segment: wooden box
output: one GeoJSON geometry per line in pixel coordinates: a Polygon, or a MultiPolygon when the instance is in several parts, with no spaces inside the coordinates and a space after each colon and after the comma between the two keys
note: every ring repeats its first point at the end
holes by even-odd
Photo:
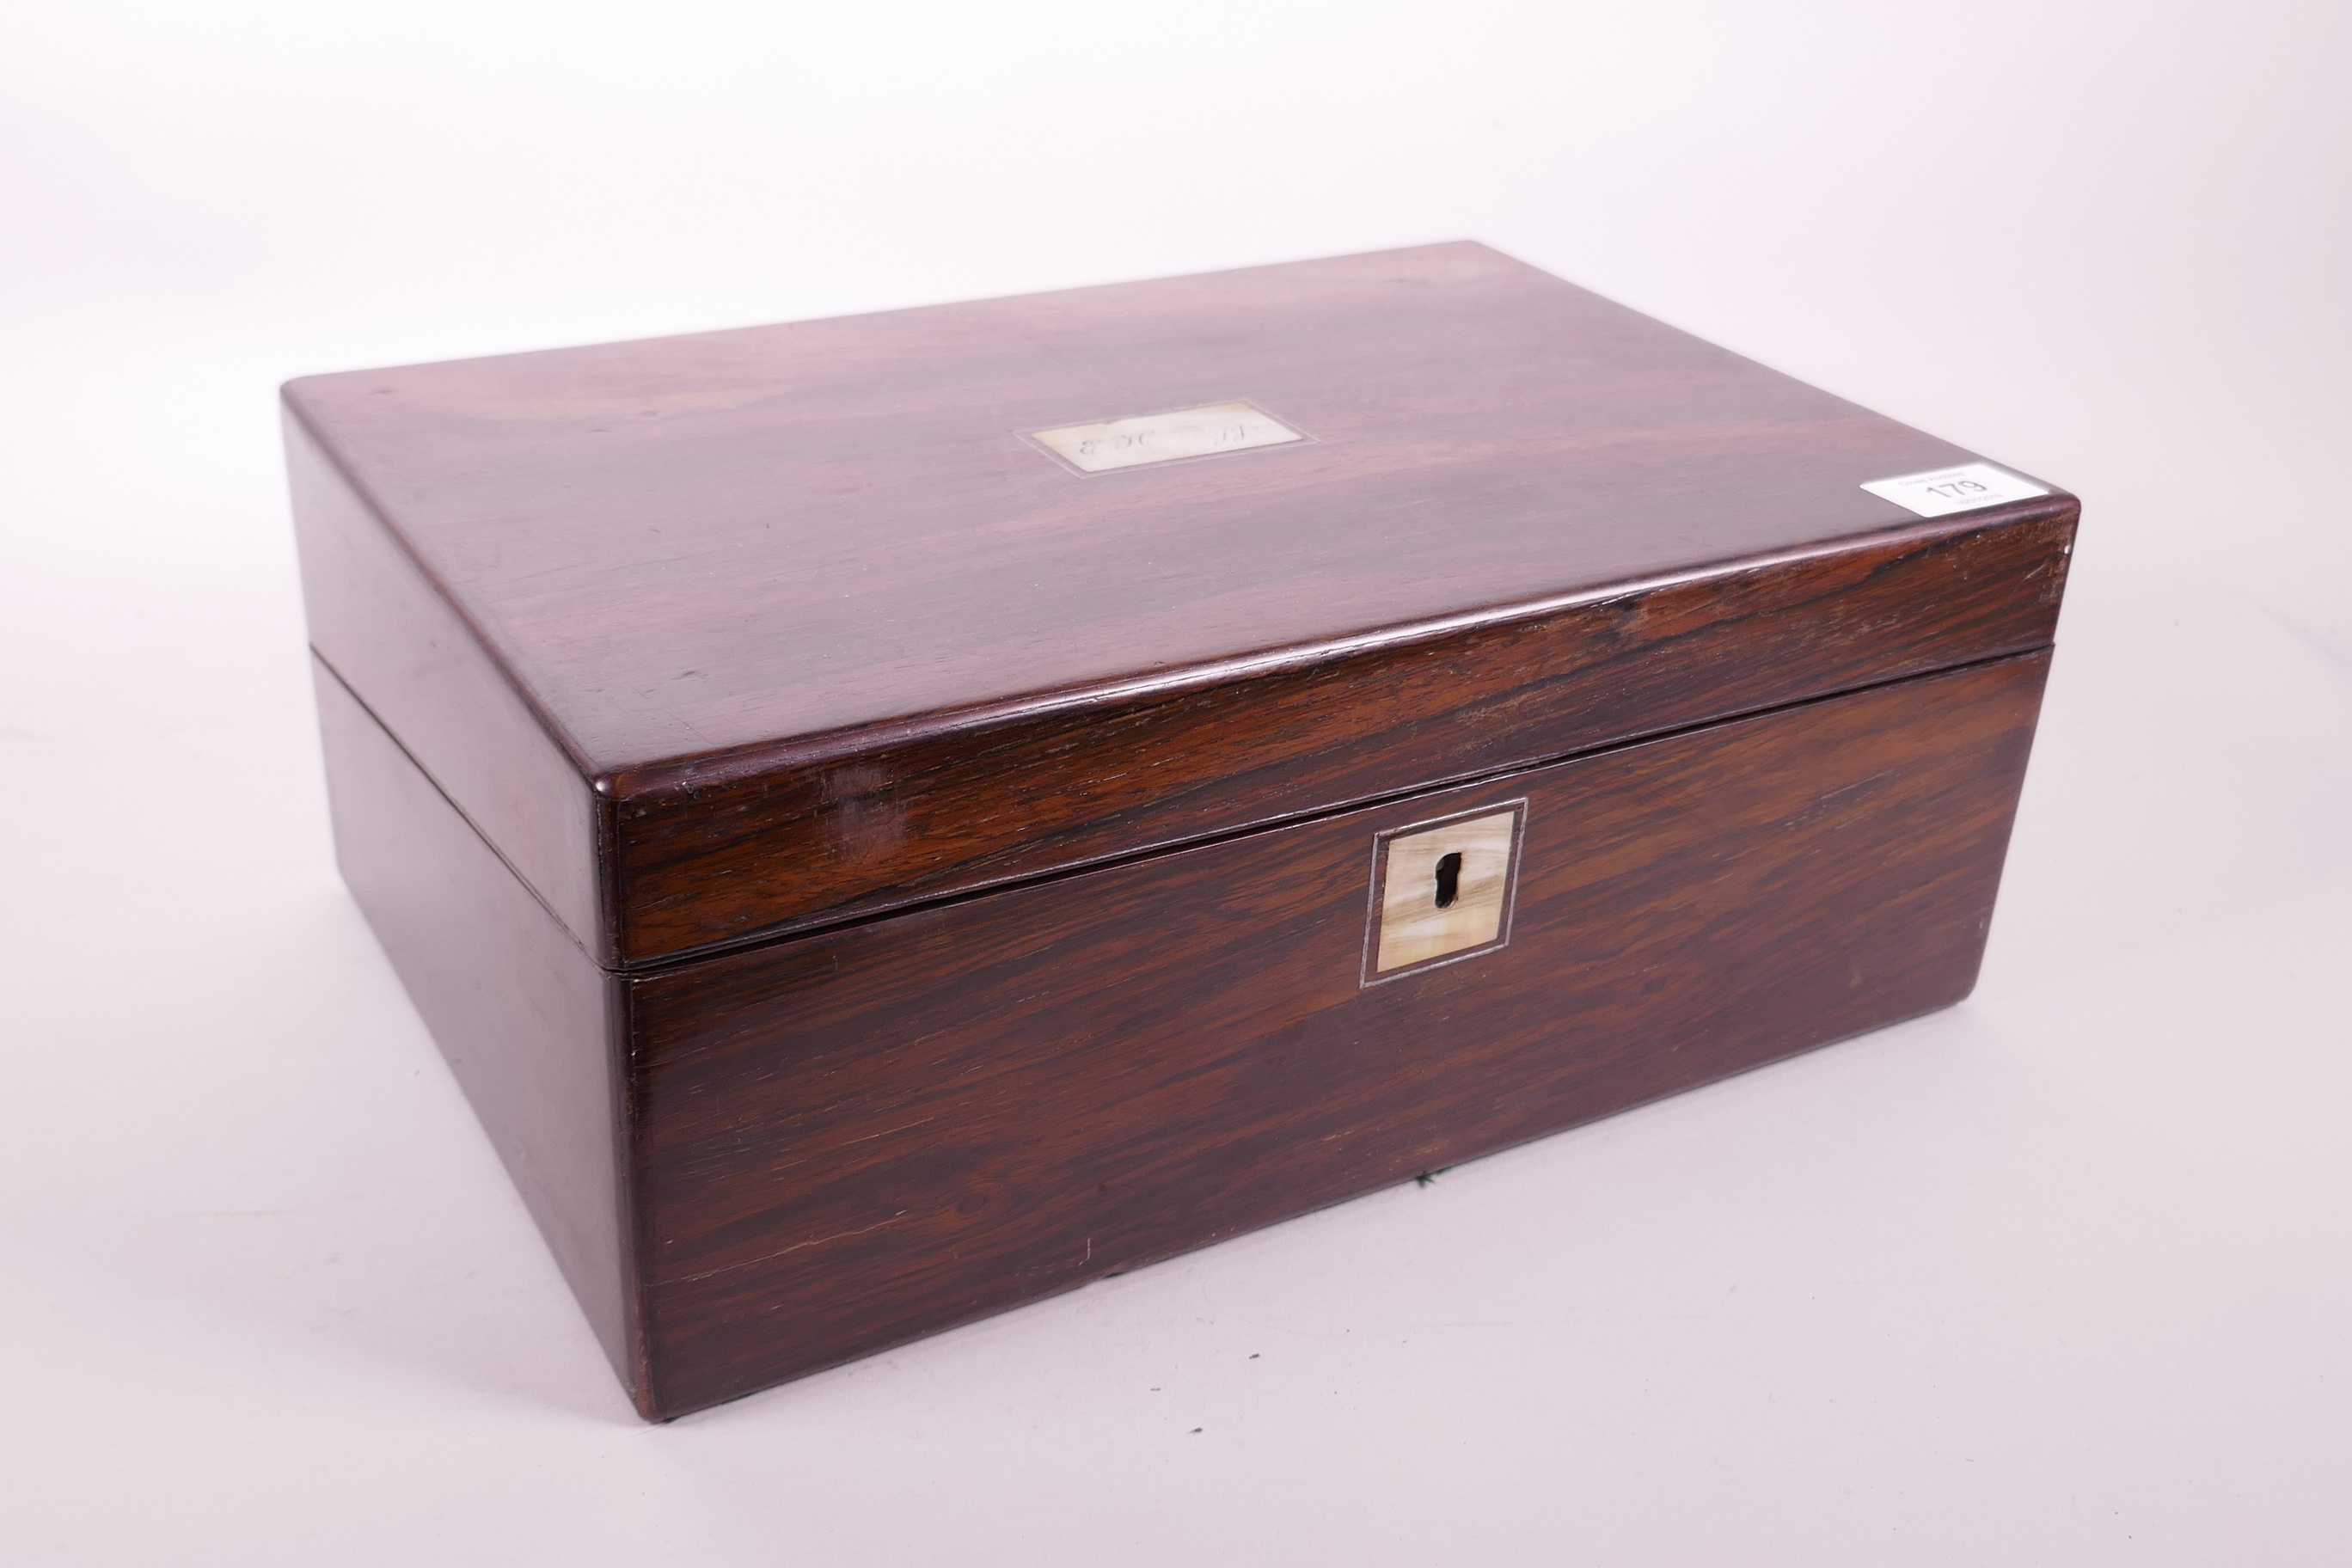
{"type": "Polygon", "coordinates": [[[1053,294],[295,381],[286,391],[292,478],[341,867],[643,1412],[663,1419],[1958,1000],[1972,986],[2037,710],[2078,508],[2074,500],[1468,243],[1053,294]]]}

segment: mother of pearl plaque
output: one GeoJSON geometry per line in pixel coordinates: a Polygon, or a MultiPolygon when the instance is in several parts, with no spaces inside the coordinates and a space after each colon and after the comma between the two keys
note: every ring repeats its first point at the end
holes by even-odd
{"type": "Polygon", "coordinates": [[[1203,457],[1301,441],[1307,437],[1248,403],[1236,401],[1178,411],[1031,432],[1031,438],[1080,471],[1093,473],[1184,458],[1203,457]]]}

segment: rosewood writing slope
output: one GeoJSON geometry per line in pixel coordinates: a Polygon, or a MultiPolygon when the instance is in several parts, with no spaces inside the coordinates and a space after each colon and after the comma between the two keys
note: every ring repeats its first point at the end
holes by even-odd
{"type": "Polygon", "coordinates": [[[1973,984],[2047,664],[2077,509],[2074,499],[1468,243],[1037,296],[294,381],[285,393],[292,480],[341,865],[644,1414],[673,1415],[1959,999],[1973,984]]]}

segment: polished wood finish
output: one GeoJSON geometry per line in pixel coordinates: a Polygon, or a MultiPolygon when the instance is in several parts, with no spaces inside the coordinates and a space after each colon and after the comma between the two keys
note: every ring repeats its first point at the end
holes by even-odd
{"type": "Polygon", "coordinates": [[[1466,243],[846,319],[307,379],[288,387],[314,643],[600,962],[634,968],[1274,823],[1636,736],[2048,643],[2076,505],[2063,494],[1925,524],[1858,485],[1972,456],[1466,243]],[[1033,432],[1247,399],[1307,440],[1108,472],[1078,473],[1031,440],[1033,432]]]}
{"type": "Polygon", "coordinates": [[[1286,664],[1274,672],[1180,691],[1035,710],[1001,720],[866,733],[851,756],[787,765],[772,754],[740,778],[718,767],[688,783],[635,783],[618,803],[614,867],[623,954],[685,952],[761,933],[797,929],[1318,811],[1982,657],[2046,646],[2053,635],[2074,523],[2067,514],[1921,526],[1804,558],[1754,564],[1542,615],[1286,664]]]}
{"type": "Polygon", "coordinates": [[[602,809],[585,781],[586,764],[565,751],[554,728],[504,668],[454,600],[341,476],[332,460],[296,420],[286,428],[289,483],[312,645],[351,687],[366,692],[377,713],[413,753],[430,759],[429,774],[565,925],[604,963],[615,955],[604,921],[602,809]]]}
{"type": "Polygon", "coordinates": [[[1973,985],[2047,663],[2035,654],[1793,708],[1454,790],[707,960],[629,982],[630,1099],[650,1375],[642,1407],[669,1416],[1955,1001],[1973,985]],[[1360,979],[1370,846],[1383,828],[1523,795],[1529,803],[1512,942],[1478,957],[1367,987],[1360,979]]]}
{"type": "Polygon", "coordinates": [[[508,1169],[618,1373],[634,1387],[645,1384],[620,1111],[624,981],[593,963],[333,672],[313,661],[339,868],[508,1169]]]}
{"type": "Polygon", "coordinates": [[[302,381],[288,387],[289,448],[341,866],[646,1415],[663,1418],[1956,1000],[1972,984],[2046,668],[2078,507],[2062,493],[1927,521],[1858,487],[1971,457],[1469,244],[1013,300],[302,381]]]}

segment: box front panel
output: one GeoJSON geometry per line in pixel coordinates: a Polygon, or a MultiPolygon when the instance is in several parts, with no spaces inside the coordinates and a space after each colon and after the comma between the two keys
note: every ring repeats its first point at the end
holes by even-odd
{"type": "Polygon", "coordinates": [[[697,763],[659,788],[627,774],[614,811],[617,952],[632,964],[715,944],[824,924],[1545,761],[1596,747],[2047,646],[2053,633],[2074,529],[2071,500],[2029,518],[1962,518],[1893,530],[1800,560],[1698,571],[1683,580],[1492,625],[1365,647],[1206,686],[1072,704],[1056,699],[989,720],[862,732],[848,749],[790,763],[759,754],[697,763]]]}
{"type": "Polygon", "coordinates": [[[633,982],[634,1143],[654,1407],[677,1414],[1958,1000],[1973,984],[2047,665],[2046,652],[1919,679],[1241,838],[717,958],[633,982]],[[1376,921],[1413,918],[1381,868],[1465,898],[1503,873],[1448,839],[1412,858],[1415,825],[1477,822],[1518,812],[1507,912],[1444,952],[1383,965],[1376,921]]]}

